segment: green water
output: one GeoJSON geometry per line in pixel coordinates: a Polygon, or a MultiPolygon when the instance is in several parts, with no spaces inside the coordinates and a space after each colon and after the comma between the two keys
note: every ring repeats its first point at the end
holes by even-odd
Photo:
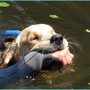
{"type": "Polygon", "coordinates": [[[38,88],[38,89],[45,88],[47,89],[51,88],[55,89],[66,88],[90,88],[90,87],[88,84],[90,81],[90,33],[85,32],[86,29],[90,29],[90,2],[60,2],[62,1],[54,2],[42,2],[38,1],[34,2],[25,2],[21,1],[23,2],[7,2],[10,3],[10,7],[5,8],[1,7],[0,8],[0,33],[3,33],[5,30],[10,29],[16,29],[21,30],[28,26],[32,24],[39,23],[45,23],[51,25],[56,31],[57,32],[67,36],[67,37],[73,39],[71,40],[79,46],[77,47],[70,45],[75,49],[71,51],[75,54],[75,58],[72,66],[70,67],[72,68],[76,71],[75,72],[67,71],[62,75],[61,73],[60,76],[55,76],[57,77],[53,78],[46,79],[39,75],[33,79],[28,79],[20,80],[19,82],[12,84],[1,86],[0,87],[1,88],[7,88],[28,89],[33,88],[31,89],[38,88]],[[49,15],[56,15],[60,17],[60,19],[54,19],[49,17],[49,15]],[[80,49],[81,47],[81,51],[80,49]]]}

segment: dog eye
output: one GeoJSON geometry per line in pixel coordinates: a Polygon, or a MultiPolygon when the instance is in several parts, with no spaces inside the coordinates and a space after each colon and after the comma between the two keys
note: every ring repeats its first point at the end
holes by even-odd
{"type": "Polygon", "coordinates": [[[39,36],[38,38],[37,36],[32,39],[34,40],[39,40],[39,36]]]}

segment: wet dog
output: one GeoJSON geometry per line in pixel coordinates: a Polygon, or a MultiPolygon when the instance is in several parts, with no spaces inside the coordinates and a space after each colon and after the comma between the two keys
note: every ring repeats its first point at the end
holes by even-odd
{"type": "Polygon", "coordinates": [[[12,42],[11,46],[7,48],[4,54],[4,62],[0,67],[1,68],[2,68],[6,67],[12,58],[14,58],[15,61],[17,61],[24,57],[27,54],[31,51],[36,50],[38,51],[39,50],[53,52],[58,50],[67,48],[68,46],[68,42],[61,34],[57,34],[53,28],[49,25],[43,24],[34,24],[36,25],[32,25],[28,27],[23,30],[22,31],[15,40],[15,41],[12,42]]]}

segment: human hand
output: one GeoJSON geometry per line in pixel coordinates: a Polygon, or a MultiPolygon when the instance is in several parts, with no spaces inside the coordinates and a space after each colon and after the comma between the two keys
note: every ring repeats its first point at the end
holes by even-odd
{"type": "Polygon", "coordinates": [[[68,48],[65,48],[67,49],[57,51],[53,53],[52,52],[52,57],[56,60],[62,63],[63,66],[62,67],[60,70],[61,73],[66,67],[68,67],[71,63],[72,65],[72,61],[74,57],[75,56],[71,53],[70,52],[68,48]]]}

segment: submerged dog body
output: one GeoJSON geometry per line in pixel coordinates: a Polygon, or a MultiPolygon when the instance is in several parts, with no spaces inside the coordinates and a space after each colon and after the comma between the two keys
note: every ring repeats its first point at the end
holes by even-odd
{"type": "Polygon", "coordinates": [[[57,50],[64,49],[68,47],[68,41],[61,35],[56,33],[52,27],[48,25],[44,24],[35,24],[37,25],[32,25],[26,28],[20,33],[16,39],[12,44],[11,47],[10,47],[7,49],[5,55],[6,53],[5,57],[6,56],[4,60],[5,64],[4,62],[5,65],[8,64],[12,56],[13,57],[14,57],[16,61],[20,60],[22,58],[31,51],[35,50],[39,50],[53,52],[57,50]],[[12,51],[11,49],[13,46],[14,44],[14,48],[12,51]],[[11,57],[8,59],[6,58],[11,57]],[[13,50],[13,54],[12,52],[13,50]]]}

